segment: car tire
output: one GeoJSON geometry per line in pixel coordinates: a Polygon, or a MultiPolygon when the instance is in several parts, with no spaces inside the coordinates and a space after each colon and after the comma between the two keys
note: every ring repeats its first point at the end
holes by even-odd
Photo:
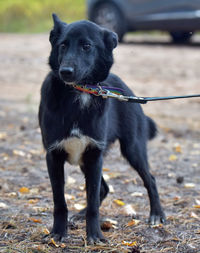
{"type": "Polygon", "coordinates": [[[121,12],[117,6],[109,2],[101,2],[100,4],[96,5],[91,13],[92,13],[90,18],[89,16],[89,19],[97,24],[113,31],[117,33],[119,42],[121,42],[126,31],[126,23],[122,13],[121,12]]]}
{"type": "Polygon", "coordinates": [[[170,34],[174,43],[179,44],[188,43],[190,40],[193,33],[191,32],[170,32],[170,34]]]}

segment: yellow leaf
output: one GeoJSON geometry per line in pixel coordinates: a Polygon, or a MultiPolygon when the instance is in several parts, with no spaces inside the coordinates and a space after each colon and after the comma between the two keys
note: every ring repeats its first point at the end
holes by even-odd
{"type": "Polygon", "coordinates": [[[29,188],[25,187],[21,187],[19,190],[20,193],[25,194],[29,193],[30,192],[29,188]]]}
{"type": "Polygon", "coordinates": [[[140,220],[135,219],[131,219],[133,220],[129,221],[127,225],[128,227],[138,225],[140,222],[140,220]]]}
{"type": "Polygon", "coordinates": [[[122,241],[122,244],[126,246],[136,246],[137,244],[137,242],[136,241],[132,242],[122,241]]]}
{"type": "Polygon", "coordinates": [[[174,146],[174,148],[175,152],[179,153],[183,152],[182,151],[181,147],[179,143],[175,143],[174,146]]]}
{"type": "Polygon", "coordinates": [[[38,199],[29,199],[28,202],[30,204],[36,204],[38,201],[38,199]]]}
{"type": "Polygon", "coordinates": [[[114,203],[115,203],[120,206],[124,206],[126,204],[124,202],[118,199],[116,199],[115,201],[114,199],[114,203]]]}
{"type": "Polygon", "coordinates": [[[107,168],[104,168],[102,170],[105,172],[111,171],[107,168]]]}
{"type": "Polygon", "coordinates": [[[42,221],[41,219],[37,219],[30,217],[29,220],[35,222],[36,223],[40,223],[41,225],[42,221]]]}
{"type": "Polygon", "coordinates": [[[58,243],[57,245],[54,239],[52,237],[49,244],[51,244],[55,246],[57,249],[59,247],[58,243]]]}
{"type": "Polygon", "coordinates": [[[44,227],[43,232],[45,235],[49,235],[50,233],[50,232],[46,227],[45,229],[44,227]]]}
{"type": "Polygon", "coordinates": [[[196,208],[200,208],[200,205],[195,205],[192,207],[196,208]]]}
{"type": "Polygon", "coordinates": [[[170,154],[169,160],[172,161],[176,161],[177,160],[177,156],[173,154],[171,156],[170,154]]]}

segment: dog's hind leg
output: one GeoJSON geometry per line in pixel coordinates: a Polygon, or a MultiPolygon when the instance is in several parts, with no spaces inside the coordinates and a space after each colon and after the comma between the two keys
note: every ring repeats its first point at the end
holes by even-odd
{"type": "MultiPolygon", "coordinates": [[[[100,206],[102,202],[106,197],[109,191],[109,188],[105,180],[104,181],[103,175],[101,179],[100,194],[100,206]]],[[[69,221],[71,222],[71,226],[73,226],[76,224],[72,224],[78,220],[82,220],[85,219],[86,213],[87,208],[82,209],[79,213],[78,213],[71,216],[69,221]]],[[[85,168],[81,168],[81,169],[83,172],[85,174],[83,170],[85,168]]]]}
{"type": "Polygon", "coordinates": [[[141,143],[134,143],[134,145],[129,145],[129,142],[120,141],[121,149],[123,156],[127,159],[130,164],[138,173],[142,179],[144,183],[144,185],[147,190],[150,202],[150,212],[149,223],[153,225],[154,224],[164,223],[165,221],[165,216],[160,203],[159,196],[157,189],[156,182],[154,177],[149,171],[148,161],[147,158],[146,145],[141,143]]]}
{"type": "Polygon", "coordinates": [[[55,240],[62,240],[62,238],[66,235],[67,227],[67,219],[68,213],[67,206],[65,201],[64,192],[64,156],[55,152],[48,152],[46,156],[46,160],[50,179],[53,193],[54,209],[54,220],[53,227],[51,233],[53,236],[55,240]]]}

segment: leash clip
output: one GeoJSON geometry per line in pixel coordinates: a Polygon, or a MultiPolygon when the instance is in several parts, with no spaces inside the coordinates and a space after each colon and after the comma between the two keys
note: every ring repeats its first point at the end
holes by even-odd
{"type": "Polygon", "coordinates": [[[109,91],[110,90],[104,89],[99,85],[98,86],[99,89],[98,94],[99,96],[103,96],[101,97],[105,99],[110,98],[115,98],[121,101],[128,101],[128,99],[122,95],[118,95],[114,93],[109,91]]]}

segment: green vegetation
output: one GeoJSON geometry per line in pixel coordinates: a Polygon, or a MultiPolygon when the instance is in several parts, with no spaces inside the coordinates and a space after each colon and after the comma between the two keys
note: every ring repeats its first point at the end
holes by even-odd
{"type": "Polygon", "coordinates": [[[51,15],[53,12],[59,15],[60,18],[67,22],[71,22],[77,20],[86,18],[86,1],[82,0],[0,0],[0,32],[21,32],[25,33],[40,32],[44,32],[49,30],[52,26],[52,20],[51,15]]]}

